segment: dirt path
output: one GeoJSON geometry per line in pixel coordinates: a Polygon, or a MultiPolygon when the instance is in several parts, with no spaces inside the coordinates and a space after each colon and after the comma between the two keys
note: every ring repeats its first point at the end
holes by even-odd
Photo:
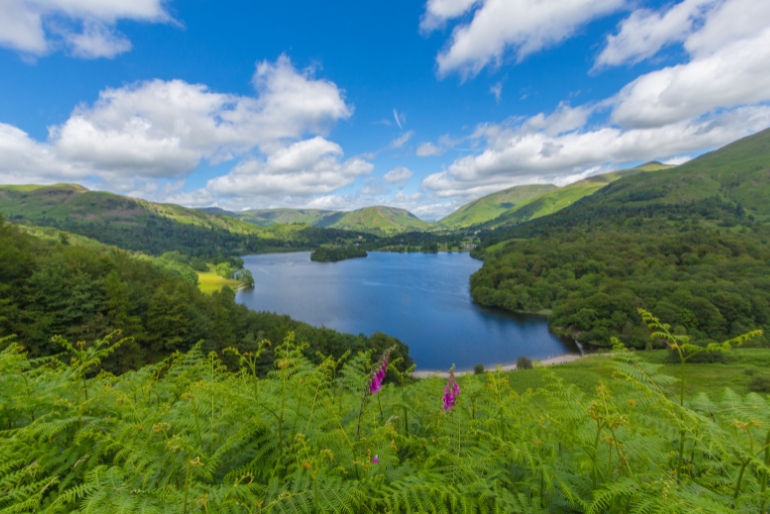
{"type": "MultiPolygon", "coordinates": [[[[534,362],[535,366],[549,366],[573,362],[584,358],[579,355],[575,354],[566,355],[554,357],[534,362]]],[[[423,378],[434,377],[448,378],[449,372],[432,370],[417,370],[411,374],[415,378],[423,378]]],[[[508,364],[486,371],[495,371],[499,370],[504,371],[512,371],[517,369],[516,364],[508,364]]],[[[468,374],[472,374],[473,370],[455,372],[455,376],[462,376],[468,374]]],[[[584,356],[588,357],[589,355],[584,356]]]]}

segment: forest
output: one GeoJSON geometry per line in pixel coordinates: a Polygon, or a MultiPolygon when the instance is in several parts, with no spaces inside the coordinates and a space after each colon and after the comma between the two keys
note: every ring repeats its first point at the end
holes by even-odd
{"type": "MultiPolygon", "coordinates": [[[[101,369],[117,374],[160,360],[177,351],[187,351],[200,341],[204,352],[223,350],[232,347],[244,352],[253,351],[261,339],[280,341],[290,332],[294,332],[299,342],[308,344],[305,353],[313,362],[320,362],[317,353],[338,357],[347,352],[396,346],[396,354],[404,358],[404,367],[411,364],[407,346],[381,332],[370,336],[343,334],[330,329],[313,327],[276,314],[252,311],[234,301],[235,293],[228,288],[211,295],[202,294],[196,285],[196,275],[186,263],[192,262],[181,254],[168,253],[159,258],[138,257],[122,250],[106,247],[90,248],[72,244],[65,240],[43,241],[0,219],[0,337],[14,334],[32,358],[40,358],[58,354],[62,350],[51,338],[61,336],[77,341],[93,342],[119,329],[127,342],[101,363],[101,369]]],[[[258,365],[261,374],[272,367],[274,349],[266,349],[258,365]]],[[[233,356],[223,356],[224,362],[234,366],[233,356]]]]}
{"type": "MultiPolygon", "coordinates": [[[[706,344],[759,327],[770,328],[770,230],[746,214],[738,205],[712,198],[683,205],[655,205],[638,208],[616,207],[610,216],[601,205],[588,204],[503,232],[486,234],[473,255],[485,258],[485,264],[471,279],[472,296],[483,305],[496,306],[511,310],[549,313],[549,324],[584,342],[608,348],[612,337],[617,337],[629,346],[643,348],[651,343],[637,313],[638,308],[648,309],[679,332],[691,334],[695,341],[706,344]]],[[[758,339],[755,344],[764,344],[766,339],[758,339]]]]}

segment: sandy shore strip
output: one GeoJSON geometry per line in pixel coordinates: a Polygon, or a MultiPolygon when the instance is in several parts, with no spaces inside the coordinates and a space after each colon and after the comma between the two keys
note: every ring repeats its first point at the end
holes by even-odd
{"type": "MultiPolygon", "coordinates": [[[[553,357],[538,361],[533,361],[534,366],[538,367],[543,366],[549,366],[567,363],[574,362],[590,355],[582,356],[578,354],[568,354],[560,356],[553,357]]],[[[428,370],[417,370],[412,373],[412,377],[417,378],[426,378],[433,377],[448,378],[450,374],[446,371],[428,370]]],[[[492,372],[499,370],[504,371],[512,371],[517,369],[516,364],[509,364],[485,370],[485,371],[492,372]]],[[[459,371],[454,374],[457,376],[462,376],[468,374],[473,374],[473,370],[459,371]]]]}

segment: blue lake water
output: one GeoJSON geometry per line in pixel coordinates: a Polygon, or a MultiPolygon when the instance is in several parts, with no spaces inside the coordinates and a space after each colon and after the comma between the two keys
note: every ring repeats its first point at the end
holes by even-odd
{"type": "Polygon", "coordinates": [[[482,264],[465,253],[441,253],[437,254],[370,252],[368,257],[333,263],[312,263],[308,252],[245,256],[245,267],[252,272],[256,283],[255,289],[238,291],[237,301],[255,310],[288,314],[294,319],[344,332],[370,334],[381,331],[398,338],[410,346],[410,353],[421,370],[447,369],[454,363],[458,369],[469,369],[479,362],[487,367],[514,362],[520,356],[537,359],[577,352],[577,348],[549,332],[545,318],[531,315],[516,315],[479,306],[471,300],[468,279],[482,264]]]}

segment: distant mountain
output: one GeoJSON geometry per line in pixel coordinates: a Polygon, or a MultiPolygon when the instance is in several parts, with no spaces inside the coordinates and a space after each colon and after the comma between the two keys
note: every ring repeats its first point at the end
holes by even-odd
{"type": "Polygon", "coordinates": [[[554,190],[558,187],[549,183],[517,186],[488,195],[473,201],[461,207],[456,211],[440,220],[439,223],[449,228],[458,229],[481,224],[490,221],[533,198],[554,190]]]}
{"type": "Polygon", "coordinates": [[[485,228],[493,228],[518,224],[555,213],[596,192],[609,184],[622,178],[648,172],[666,170],[674,167],[653,161],[631,169],[621,170],[588,178],[560,188],[556,188],[533,197],[517,205],[485,224],[485,228]]]}
{"type": "Polygon", "coordinates": [[[427,231],[434,227],[432,223],[421,220],[409,211],[397,208],[381,206],[373,206],[346,213],[328,227],[348,230],[370,232],[385,235],[389,235],[402,232],[419,231],[427,231]]]}
{"type": "MultiPolygon", "coordinates": [[[[308,209],[259,209],[236,212],[229,212],[225,214],[260,227],[268,227],[278,224],[301,224],[316,227],[364,232],[380,235],[390,235],[404,232],[429,230],[435,226],[431,223],[421,220],[407,210],[382,206],[374,206],[352,211],[335,211],[308,209]]],[[[204,210],[213,212],[213,208],[204,210]]]]}
{"type": "Polygon", "coordinates": [[[270,226],[276,224],[293,224],[298,223],[312,226],[325,227],[331,226],[345,214],[344,212],[312,209],[297,209],[280,208],[276,209],[258,209],[242,211],[237,213],[228,213],[229,215],[238,217],[239,219],[258,226],[270,226]]]}

